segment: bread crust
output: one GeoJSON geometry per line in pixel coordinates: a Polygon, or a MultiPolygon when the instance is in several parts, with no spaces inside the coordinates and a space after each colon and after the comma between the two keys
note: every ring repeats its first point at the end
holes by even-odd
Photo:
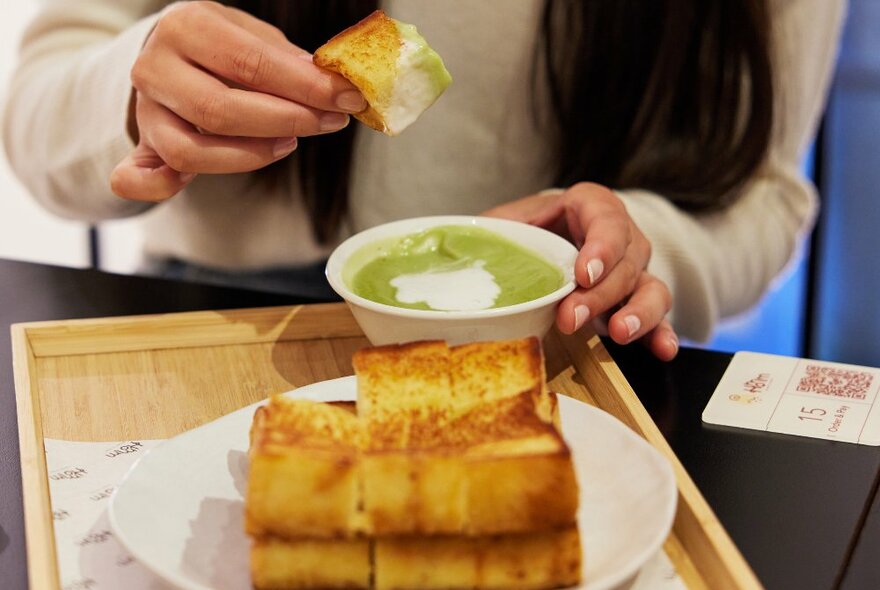
{"type": "Polygon", "coordinates": [[[388,92],[396,75],[396,65],[401,43],[397,24],[381,10],[376,10],[367,17],[336,35],[314,52],[314,64],[342,75],[361,91],[368,104],[367,110],[354,114],[355,118],[372,128],[385,133],[388,130],[383,118],[376,109],[387,106],[388,92]]]}

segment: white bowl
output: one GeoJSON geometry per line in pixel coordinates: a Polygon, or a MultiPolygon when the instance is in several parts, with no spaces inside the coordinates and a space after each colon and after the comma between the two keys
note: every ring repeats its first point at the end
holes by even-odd
{"type": "Polygon", "coordinates": [[[326,275],[331,286],[347,303],[360,327],[372,344],[379,345],[424,340],[445,340],[452,345],[475,341],[519,338],[530,336],[543,337],[554,323],[557,303],[575,289],[574,266],[578,251],[572,244],[547,230],[519,222],[486,217],[464,216],[432,216],[397,221],[377,226],[354,235],[337,247],[331,255],[326,266],[326,275]],[[494,232],[540,255],[562,271],[565,282],[558,290],[537,299],[509,306],[475,311],[452,311],[418,310],[392,306],[372,301],[353,293],[343,278],[343,269],[350,256],[366,245],[395,237],[401,237],[443,225],[471,225],[494,232]]]}

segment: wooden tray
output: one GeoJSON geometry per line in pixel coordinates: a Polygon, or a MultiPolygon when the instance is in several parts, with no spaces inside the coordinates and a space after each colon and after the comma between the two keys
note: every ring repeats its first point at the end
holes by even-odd
{"type": "MultiPolygon", "coordinates": [[[[87,441],[170,437],[275,393],[322,380],[353,374],[350,356],[367,342],[344,303],[19,324],[12,326],[13,356],[19,430],[29,578],[32,589],[59,589],[59,581],[43,437],[87,441]]],[[[689,589],[756,588],[762,587],[603,346],[599,338],[585,330],[569,337],[553,332],[544,341],[551,388],[606,410],[643,436],[672,462],[678,483],[679,502],[673,530],[664,547],[689,589]]]]}

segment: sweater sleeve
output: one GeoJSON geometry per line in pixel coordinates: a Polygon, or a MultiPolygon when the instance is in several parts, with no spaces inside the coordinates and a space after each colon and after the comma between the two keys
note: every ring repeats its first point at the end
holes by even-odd
{"type": "Polygon", "coordinates": [[[649,271],[665,281],[673,293],[674,303],[670,318],[677,331],[687,338],[703,341],[709,338],[718,319],[742,312],[758,302],[773,280],[797,253],[812,228],[818,206],[816,190],[800,171],[800,161],[814,134],[822,112],[835,61],[845,10],[845,0],[771,0],[772,38],[772,64],[774,73],[775,117],[767,160],[733,205],[723,211],[695,216],[681,211],[661,196],[645,191],[618,191],[633,219],[652,243],[653,251],[649,271]]]}
{"type": "Polygon", "coordinates": [[[17,67],[12,78],[4,110],[3,140],[12,168],[23,183],[42,205],[59,216],[91,222],[134,215],[149,208],[149,204],[123,200],[112,193],[109,186],[110,171],[135,147],[125,128],[131,94],[130,70],[159,15],[154,2],[147,0],[55,0],[47,3],[24,33],[17,67]]]}

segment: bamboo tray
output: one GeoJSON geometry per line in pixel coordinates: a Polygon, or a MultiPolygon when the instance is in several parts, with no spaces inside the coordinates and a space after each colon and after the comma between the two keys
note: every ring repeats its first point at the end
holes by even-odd
{"type": "MultiPolygon", "coordinates": [[[[11,327],[20,443],[29,580],[32,588],[58,590],[59,582],[43,437],[87,441],[170,437],[275,393],[323,380],[353,374],[350,356],[367,342],[344,303],[18,324],[11,327]]],[[[757,588],[762,587],[596,335],[584,330],[571,337],[552,332],[545,340],[548,378],[553,389],[608,411],[644,437],[671,461],[678,481],[679,501],[673,529],[663,548],[690,589],[757,588]]]]}

